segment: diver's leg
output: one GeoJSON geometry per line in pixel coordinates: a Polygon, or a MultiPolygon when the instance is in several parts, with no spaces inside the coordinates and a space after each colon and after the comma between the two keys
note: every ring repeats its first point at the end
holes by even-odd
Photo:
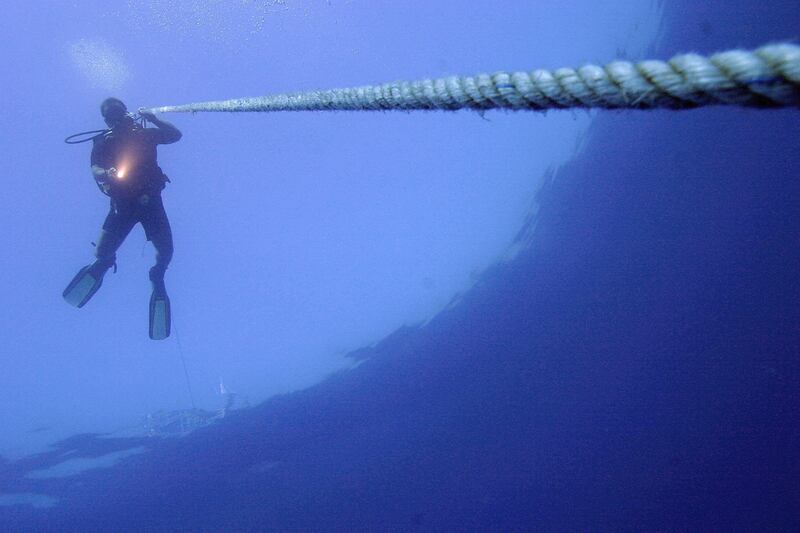
{"type": "Polygon", "coordinates": [[[154,340],[162,340],[169,337],[172,320],[172,313],[166,286],[164,284],[164,275],[172,258],[172,230],[169,225],[169,220],[160,196],[155,196],[147,199],[143,207],[141,220],[146,235],[156,248],[156,263],[150,270],[150,280],[153,284],[153,292],[150,296],[150,338],[154,340]]]}
{"type": "Polygon", "coordinates": [[[150,278],[154,285],[154,290],[164,291],[164,276],[173,256],[174,248],[171,227],[160,197],[156,196],[151,198],[145,214],[141,219],[148,239],[152,242],[156,250],[156,263],[150,270],[150,278]]]}
{"type": "Polygon", "coordinates": [[[158,340],[166,339],[170,335],[171,323],[171,308],[170,301],[165,288],[164,276],[173,254],[173,243],[170,225],[160,197],[156,196],[146,200],[141,218],[147,237],[154,245],[156,249],[156,264],[151,268],[149,273],[153,288],[150,300],[149,317],[149,335],[151,339],[158,340]]]}
{"type": "Polygon", "coordinates": [[[122,206],[114,207],[113,204],[103,224],[96,246],[95,253],[96,260],[92,267],[101,277],[116,261],[116,253],[136,223],[136,220],[131,209],[127,206],[122,206]]]}
{"type": "Polygon", "coordinates": [[[79,308],[85,305],[100,288],[105,274],[110,267],[115,264],[116,252],[124,239],[130,231],[134,223],[131,216],[112,207],[103,225],[95,253],[97,259],[93,264],[85,266],[76,274],[62,294],[67,302],[79,308]]]}

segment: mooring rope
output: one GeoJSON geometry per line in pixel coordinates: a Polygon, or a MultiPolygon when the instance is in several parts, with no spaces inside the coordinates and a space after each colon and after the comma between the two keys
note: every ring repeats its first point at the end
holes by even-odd
{"type": "Polygon", "coordinates": [[[588,65],[576,69],[536,70],[529,72],[501,72],[462,77],[456,76],[332,90],[282,94],[150,108],[150,112],[244,112],[358,110],[478,110],[499,109],[540,111],[550,109],[579,108],[687,109],[711,105],[732,105],[752,107],[773,107],[800,106],[800,46],[789,44],[772,44],[751,51],[730,50],[707,57],[695,54],[676,55],[668,61],[650,60],[640,62],[614,61],[604,66],[588,65]]]}

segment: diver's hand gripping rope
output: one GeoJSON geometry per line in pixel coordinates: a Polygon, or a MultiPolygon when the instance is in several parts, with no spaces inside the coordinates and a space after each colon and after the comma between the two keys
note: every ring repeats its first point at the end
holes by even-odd
{"type": "Polygon", "coordinates": [[[615,61],[604,66],[587,65],[577,69],[563,68],[554,71],[540,70],[525,72],[485,74],[469,77],[451,77],[322,91],[314,91],[151,108],[150,112],[250,112],[324,110],[415,110],[500,109],[541,111],[549,109],[580,108],[686,109],[710,105],[734,105],[752,107],[800,107],[800,46],[789,44],[773,44],[752,51],[732,50],[706,57],[695,54],[678,55],[667,61],[648,60],[637,63],[615,61]]]}

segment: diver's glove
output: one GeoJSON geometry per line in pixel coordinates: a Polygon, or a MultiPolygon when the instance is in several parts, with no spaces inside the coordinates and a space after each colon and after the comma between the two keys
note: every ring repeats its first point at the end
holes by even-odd
{"type": "Polygon", "coordinates": [[[102,192],[108,196],[112,187],[113,182],[118,178],[118,170],[114,167],[105,170],[104,174],[95,177],[95,179],[102,192]]]}

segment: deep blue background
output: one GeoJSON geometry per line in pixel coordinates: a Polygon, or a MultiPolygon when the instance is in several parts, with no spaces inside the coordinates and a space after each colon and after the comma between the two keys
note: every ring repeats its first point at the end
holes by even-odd
{"type": "MultiPolygon", "coordinates": [[[[543,209],[519,234],[527,246],[515,259],[492,267],[464,297],[421,328],[403,328],[376,345],[353,354],[362,364],[309,389],[271,400],[182,439],[162,441],[76,437],[53,452],[2,465],[4,491],[48,494],[63,500],[53,509],[5,508],[0,523],[5,529],[228,531],[296,530],[789,531],[800,529],[799,393],[800,363],[800,197],[797,110],[764,111],[717,108],[682,112],[604,113],[594,122],[584,151],[537,194],[543,209]],[[99,455],[144,444],[153,449],[112,468],[59,479],[25,479],[24,473],[58,463],[63,450],[99,455]]],[[[789,37],[800,28],[795,5],[739,3],[723,25],[714,22],[722,3],[696,9],[692,3],[670,2],[668,12],[678,23],[656,52],[663,55],[700,46],[720,49],[789,37]]]]}

